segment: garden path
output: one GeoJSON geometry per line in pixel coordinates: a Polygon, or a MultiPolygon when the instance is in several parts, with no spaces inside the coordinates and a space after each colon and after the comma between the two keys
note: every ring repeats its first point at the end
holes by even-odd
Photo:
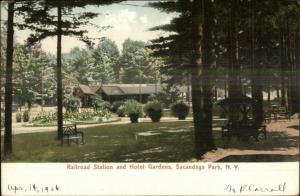
{"type": "MultiPolygon", "coordinates": [[[[206,153],[204,157],[200,162],[215,162],[223,158],[228,157],[233,155],[242,159],[250,156],[254,156],[261,157],[263,160],[268,161],[268,157],[272,157],[271,160],[274,160],[274,157],[287,156],[287,161],[291,157],[296,157],[299,162],[299,129],[300,123],[298,119],[292,119],[290,120],[281,120],[276,122],[272,122],[267,125],[267,140],[263,143],[257,144],[257,149],[245,150],[234,148],[219,148],[216,150],[206,153]]],[[[238,158],[232,159],[237,160],[238,158]]]]}

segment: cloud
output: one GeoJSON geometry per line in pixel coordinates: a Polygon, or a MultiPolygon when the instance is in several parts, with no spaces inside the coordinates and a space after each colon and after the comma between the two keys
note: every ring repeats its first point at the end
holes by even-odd
{"type": "Polygon", "coordinates": [[[139,20],[144,24],[148,23],[148,17],[144,15],[140,17],[139,20]]]}
{"type": "Polygon", "coordinates": [[[130,29],[131,25],[133,25],[137,23],[137,13],[133,11],[129,11],[128,9],[124,9],[112,14],[107,15],[103,18],[103,22],[101,22],[101,25],[109,25],[115,28],[122,30],[126,30],[130,29]]]}
{"type": "MultiPolygon", "coordinates": [[[[128,38],[135,40],[147,41],[153,39],[158,36],[162,32],[148,31],[149,28],[159,25],[168,23],[174,16],[174,14],[170,14],[162,13],[152,8],[143,8],[141,9],[117,5],[112,5],[108,6],[103,6],[99,8],[90,7],[90,9],[94,9],[100,13],[106,13],[100,15],[96,18],[92,20],[92,24],[93,23],[100,26],[109,26],[113,27],[105,31],[101,31],[91,26],[84,27],[88,32],[87,36],[91,38],[109,37],[111,39],[116,42],[120,50],[122,49],[122,45],[124,41],[128,38]]],[[[71,48],[76,46],[81,47],[85,47],[85,44],[73,37],[69,37],[63,36],[62,44],[62,48],[63,52],[68,52],[71,48]]],[[[42,47],[45,51],[56,54],[56,37],[51,37],[53,38],[48,38],[42,41],[42,47]]],[[[22,43],[24,39],[26,39],[30,32],[30,31],[24,33],[24,31],[16,31],[17,41],[22,43]]]]}

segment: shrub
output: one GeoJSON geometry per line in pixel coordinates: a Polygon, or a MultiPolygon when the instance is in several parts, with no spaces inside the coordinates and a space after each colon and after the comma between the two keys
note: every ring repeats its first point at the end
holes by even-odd
{"type": "Polygon", "coordinates": [[[128,100],[124,103],[124,107],[125,113],[128,117],[130,117],[131,122],[134,123],[138,122],[138,118],[142,116],[143,115],[142,106],[140,103],[135,100],[130,99],[132,100],[128,100]]]}
{"type": "Polygon", "coordinates": [[[28,110],[26,110],[23,114],[23,122],[28,122],[30,118],[30,114],[28,110]]]}
{"type": "Polygon", "coordinates": [[[124,103],[124,101],[116,101],[112,103],[111,106],[110,111],[116,113],[117,113],[118,110],[120,106],[122,106],[124,103]]]}
{"type": "Polygon", "coordinates": [[[71,114],[70,119],[78,121],[84,121],[93,120],[94,118],[94,112],[88,111],[84,111],[86,112],[80,112],[72,113],[72,116],[71,114]]]}
{"type": "Polygon", "coordinates": [[[78,112],[81,102],[80,98],[73,96],[70,97],[66,99],[65,99],[63,104],[67,112],[78,112]]]}
{"type": "Polygon", "coordinates": [[[16,112],[16,122],[21,122],[22,120],[22,113],[18,112],[17,114],[16,112]]]}
{"type": "Polygon", "coordinates": [[[183,102],[181,101],[182,102],[177,102],[171,105],[171,109],[172,113],[176,118],[177,116],[179,120],[183,120],[188,116],[189,110],[189,106],[183,102]]]}
{"type": "Polygon", "coordinates": [[[126,106],[122,105],[118,108],[117,113],[119,117],[125,117],[126,116],[125,107],[126,106]]]}
{"type": "Polygon", "coordinates": [[[41,112],[43,113],[37,114],[39,115],[35,117],[32,121],[34,123],[45,124],[49,124],[57,121],[57,117],[56,113],[51,113],[41,112]]]}
{"type": "Polygon", "coordinates": [[[98,121],[102,121],[104,119],[108,120],[111,116],[110,112],[107,110],[101,110],[103,111],[98,111],[93,113],[94,117],[98,119],[98,121]]]}
{"type": "Polygon", "coordinates": [[[101,110],[110,110],[111,106],[111,104],[107,101],[103,101],[101,105],[100,106],[101,110]]]}
{"type": "Polygon", "coordinates": [[[92,104],[94,111],[107,110],[111,109],[110,108],[110,103],[106,101],[103,100],[101,96],[92,96],[92,104]]]}
{"type": "Polygon", "coordinates": [[[152,101],[149,101],[144,107],[144,111],[148,117],[149,116],[151,118],[152,122],[159,122],[162,115],[162,103],[156,100],[152,101]]]}

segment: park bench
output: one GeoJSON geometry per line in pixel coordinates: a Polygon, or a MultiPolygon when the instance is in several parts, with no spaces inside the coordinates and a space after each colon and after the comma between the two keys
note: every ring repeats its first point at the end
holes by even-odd
{"type": "Polygon", "coordinates": [[[258,125],[260,126],[250,123],[237,123],[236,125],[228,124],[224,126],[221,127],[221,132],[222,138],[223,140],[226,136],[230,141],[231,137],[235,136],[243,140],[248,141],[252,137],[257,141],[261,140],[260,139],[260,136],[264,136],[264,139],[266,139],[266,125],[258,125]]]}
{"type": "Polygon", "coordinates": [[[278,105],[272,104],[274,105],[270,105],[270,106],[264,115],[264,119],[265,123],[270,123],[272,119],[273,120],[276,121],[280,119],[289,119],[290,121],[290,114],[286,107],[278,105]]]}
{"type": "Polygon", "coordinates": [[[274,116],[276,117],[274,117],[276,121],[280,119],[286,119],[290,120],[290,114],[288,110],[285,108],[287,107],[283,107],[281,106],[277,108],[274,110],[274,116]]]}
{"type": "Polygon", "coordinates": [[[80,144],[84,144],[84,136],[83,132],[77,130],[77,128],[76,124],[74,125],[63,126],[63,135],[61,141],[62,145],[66,139],[67,142],[69,146],[71,143],[72,142],[76,142],[74,143],[79,144],[79,139],[81,142],[80,144]]]}

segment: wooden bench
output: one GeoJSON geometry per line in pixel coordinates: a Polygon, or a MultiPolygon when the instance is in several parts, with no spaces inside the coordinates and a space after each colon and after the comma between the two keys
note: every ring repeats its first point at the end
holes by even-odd
{"type": "Polygon", "coordinates": [[[290,114],[286,108],[284,107],[278,107],[274,112],[275,119],[276,121],[280,119],[286,119],[290,120],[290,114]]]}
{"type": "Polygon", "coordinates": [[[64,142],[66,139],[69,146],[71,142],[75,142],[75,143],[79,144],[79,139],[81,142],[80,144],[84,144],[84,133],[80,131],[77,130],[77,128],[76,123],[75,125],[71,125],[65,126],[63,128],[63,135],[61,140],[62,146],[64,142]]]}
{"type": "Polygon", "coordinates": [[[252,124],[248,123],[250,124],[238,124],[234,126],[232,125],[226,125],[221,127],[221,132],[222,138],[223,140],[226,136],[230,141],[231,137],[236,136],[241,139],[244,140],[249,141],[249,140],[252,136],[257,142],[258,140],[259,142],[261,133],[264,137],[265,140],[266,138],[266,125],[257,126],[257,125],[252,124]]]}

